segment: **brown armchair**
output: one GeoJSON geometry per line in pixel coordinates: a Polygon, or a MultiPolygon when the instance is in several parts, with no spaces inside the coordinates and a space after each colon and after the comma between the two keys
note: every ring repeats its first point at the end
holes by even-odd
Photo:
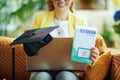
{"type": "MultiPolygon", "coordinates": [[[[12,47],[8,45],[10,45],[10,44],[14,39],[15,38],[4,37],[0,37],[0,78],[3,78],[1,79],[5,78],[7,80],[12,80],[12,47]]],[[[22,45],[17,45],[19,46],[15,46],[15,66],[16,64],[15,68],[16,66],[15,70],[16,72],[14,73],[16,73],[15,77],[16,79],[14,80],[29,80],[30,73],[26,70],[26,56],[22,48],[22,45]]]]}
{"type": "Polygon", "coordinates": [[[108,48],[108,50],[110,50],[112,55],[111,64],[111,72],[110,70],[111,74],[110,73],[111,77],[110,75],[111,80],[120,80],[120,50],[111,48],[108,48]]]}
{"type": "MultiPolygon", "coordinates": [[[[11,69],[12,63],[11,65],[12,61],[12,49],[9,45],[14,39],[15,38],[3,37],[1,35],[0,40],[0,78],[1,78],[0,80],[4,78],[7,80],[11,80],[12,76],[12,67],[11,69]]],[[[16,71],[16,77],[15,75],[16,80],[29,80],[30,74],[31,73],[26,70],[26,55],[22,48],[22,45],[18,45],[16,46],[15,47],[15,53],[16,59],[15,57],[16,71]]],[[[120,78],[120,68],[119,70],[120,66],[120,51],[117,49],[107,48],[107,49],[104,47],[102,47],[98,49],[101,51],[101,53],[101,54],[105,52],[102,52],[105,49],[105,51],[109,51],[107,52],[111,51],[112,56],[110,64],[111,64],[109,74],[108,73],[106,77],[107,77],[108,80],[108,76],[111,80],[119,80],[120,78]]],[[[83,75],[84,73],[81,74],[77,74],[81,76],[79,77],[84,77],[84,75],[83,75]]],[[[99,44],[95,44],[97,45],[95,46],[102,45],[98,39],[99,44]]]]}

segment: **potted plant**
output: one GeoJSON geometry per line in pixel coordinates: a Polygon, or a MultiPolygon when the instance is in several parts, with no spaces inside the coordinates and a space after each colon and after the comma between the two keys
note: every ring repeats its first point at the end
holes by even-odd
{"type": "Polygon", "coordinates": [[[114,15],[114,19],[115,23],[113,26],[114,31],[117,35],[117,39],[115,41],[116,45],[115,43],[116,47],[116,48],[120,49],[120,10],[117,10],[114,15]]]}
{"type": "Polygon", "coordinates": [[[115,23],[113,26],[115,32],[120,36],[120,10],[117,10],[114,15],[114,19],[115,23]]]}

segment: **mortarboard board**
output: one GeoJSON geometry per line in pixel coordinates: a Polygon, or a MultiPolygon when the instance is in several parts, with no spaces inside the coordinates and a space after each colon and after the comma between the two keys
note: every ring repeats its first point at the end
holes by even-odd
{"type": "Polygon", "coordinates": [[[60,26],[53,26],[51,27],[41,28],[29,30],[21,35],[10,44],[10,46],[18,44],[23,44],[23,46],[24,50],[28,56],[32,56],[36,55],[38,50],[42,47],[49,43],[52,39],[51,35],[49,33],[55,29],[59,27],[60,26]]]}

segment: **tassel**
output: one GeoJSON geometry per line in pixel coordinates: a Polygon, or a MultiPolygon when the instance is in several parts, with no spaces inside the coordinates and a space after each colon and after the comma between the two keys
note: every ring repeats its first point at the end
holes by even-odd
{"type": "Polygon", "coordinates": [[[13,45],[12,50],[12,80],[15,80],[15,49],[13,45]]]}

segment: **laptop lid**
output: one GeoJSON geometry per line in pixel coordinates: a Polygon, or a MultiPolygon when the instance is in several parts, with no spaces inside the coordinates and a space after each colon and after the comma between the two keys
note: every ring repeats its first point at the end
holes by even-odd
{"type": "Polygon", "coordinates": [[[61,70],[76,71],[85,71],[86,67],[84,66],[87,66],[83,63],[78,62],[74,62],[70,60],[71,55],[71,51],[72,47],[73,38],[53,38],[53,40],[48,44],[42,48],[38,51],[38,55],[34,56],[31,57],[27,56],[27,70],[32,71],[46,71],[44,70],[48,71],[53,70],[51,71],[56,70],[61,70]]]}

